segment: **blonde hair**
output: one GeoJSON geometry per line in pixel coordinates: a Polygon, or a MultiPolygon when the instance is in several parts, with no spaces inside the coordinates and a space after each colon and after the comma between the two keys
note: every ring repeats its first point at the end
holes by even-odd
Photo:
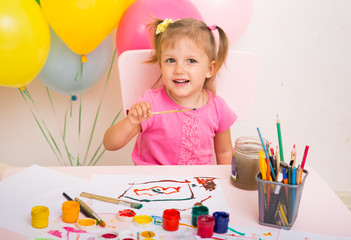
{"type": "Polygon", "coordinates": [[[179,39],[184,37],[193,40],[198,46],[204,50],[208,57],[209,61],[215,61],[215,68],[212,76],[205,80],[204,88],[215,94],[215,80],[216,74],[225,62],[228,52],[228,40],[224,31],[219,26],[213,26],[218,30],[219,36],[218,52],[217,50],[215,38],[212,31],[204,22],[191,18],[183,18],[168,24],[168,26],[162,32],[156,33],[157,26],[164,21],[160,19],[156,19],[147,26],[149,26],[150,34],[153,39],[153,45],[155,52],[147,62],[150,63],[160,63],[162,50],[165,47],[173,47],[179,39]]]}

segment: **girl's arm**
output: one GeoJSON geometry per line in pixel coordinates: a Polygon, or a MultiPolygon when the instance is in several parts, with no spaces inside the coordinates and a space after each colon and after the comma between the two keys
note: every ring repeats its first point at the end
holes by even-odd
{"type": "Polygon", "coordinates": [[[134,105],[129,111],[128,116],[107,130],[104,136],[103,143],[106,150],[117,150],[123,147],[142,130],[141,123],[142,122],[150,118],[151,107],[149,103],[140,102],[134,105]]]}
{"type": "Polygon", "coordinates": [[[231,164],[233,148],[231,140],[230,128],[228,128],[228,129],[222,132],[216,134],[214,138],[214,146],[217,162],[217,164],[231,164]]]}

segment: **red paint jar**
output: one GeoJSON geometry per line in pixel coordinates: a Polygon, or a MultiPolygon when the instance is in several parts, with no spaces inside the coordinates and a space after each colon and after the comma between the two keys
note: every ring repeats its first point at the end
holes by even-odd
{"type": "Polygon", "coordinates": [[[178,210],[174,209],[166,209],[163,213],[163,229],[169,231],[174,231],[178,230],[179,226],[180,213],[178,210]]]}
{"type": "Polygon", "coordinates": [[[213,216],[207,215],[200,215],[197,220],[198,235],[197,233],[197,235],[203,238],[208,238],[212,236],[214,232],[215,219],[213,216]]]}

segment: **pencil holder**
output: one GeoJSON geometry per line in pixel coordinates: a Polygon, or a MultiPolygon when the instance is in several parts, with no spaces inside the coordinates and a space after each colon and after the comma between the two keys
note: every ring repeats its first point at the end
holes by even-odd
{"type": "Polygon", "coordinates": [[[308,170],[303,170],[301,184],[297,185],[286,184],[278,182],[263,180],[260,171],[256,176],[258,187],[259,220],[259,224],[267,226],[289,230],[293,225],[296,219],[298,212],[304,184],[306,178],[308,174],[308,170]]]}

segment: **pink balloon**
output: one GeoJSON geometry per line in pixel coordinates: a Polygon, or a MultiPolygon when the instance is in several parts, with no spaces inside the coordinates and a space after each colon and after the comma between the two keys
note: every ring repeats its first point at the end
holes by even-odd
{"type": "Polygon", "coordinates": [[[152,19],[151,16],[162,19],[169,18],[175,20],[181,18],[189,17],[201,20],[203,20],[201,15],[193,3],[189,0],[137,0],[132,3],[123,15],[119,24],[116,35],[116,46],[118,55],[127,50],[144,49],[150,49],[150,38],[147,25],[152,19]]]}
{"type": "Polygon", "coordinates": [[[203,17],[205,22],[209,25],[217,25],[223,29],[226,33],[229,39],[229,42],[232,43],[238,40],[247,28],[250,22],[252,16],[253,8],[253,0],[191,0],[199,10],[203,17]]]}

